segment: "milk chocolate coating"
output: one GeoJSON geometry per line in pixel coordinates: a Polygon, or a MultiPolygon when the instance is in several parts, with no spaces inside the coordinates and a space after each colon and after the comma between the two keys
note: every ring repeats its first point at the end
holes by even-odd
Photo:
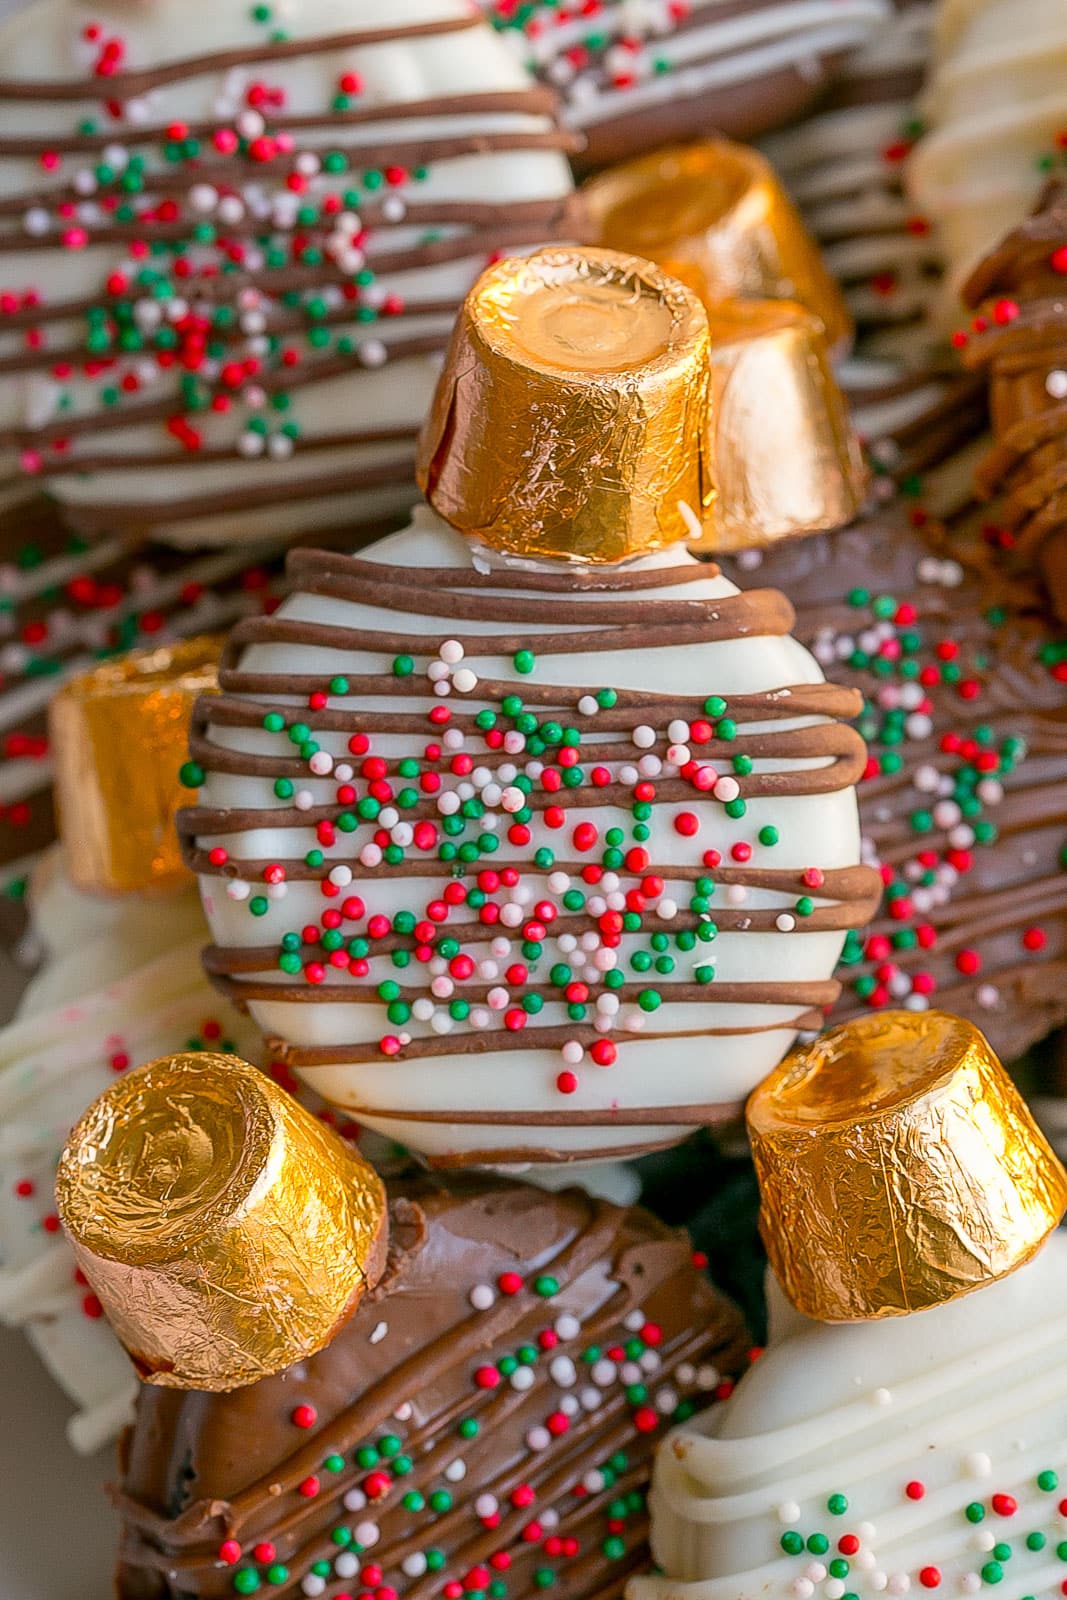
{"type": "Polygon", "coordinates": [[[624,1210],[573,1189],[557,1194],[486,1177],[416,1182],[392,1202],[390,1260],[384,1279],[323,1352],[275,1377],[224,1395],[145,1388],[124,1451],[118,1600],[179,1600],[252,1592],[240,1572],[254,1570],[270,1595],[300,1595],[306,1578],[323,1577],[322,1600],[369,1591],[420,1600],[452,1584],[517,1600],[548,1587],[566,1597],[617,1596],[629,1574],[649,1561],[644,1500],[654,1446],[689,1396],[704,1404],[719,1381],[739,1373],[747,1357],[742,1319],[692,1267],[688,1242],[642,1211],[624,1210]]]}
{"type": "Polygon", "coordinates": [[[965,304],[977,313],[972,336],[963,349],[964,364],[988,375],[993,442],[976,469],[977,487],[988,498],[996,498],[995,515],[1001,527],[1001,541],[1013,564],[1034,564],[1043,577],[1052,606],[1061,621],[1067,618],[1067,339],[1067,306],[1064,295],[1064,274],[1067,270],[1067,203],[1060,185],[1052,186],[1039,213],[1004,238],[977,266],[962,291],[965,304]]]}
{"type": "Polygon", "coordinates": [[[1067,680],[1063,678],[1061,632],[1043,615],[1036,590],[993,569],[964,572],[952,551],[912,525],[905,503],[845,530],[775,547],[758,566],[743,565],[742,580],[779,584],[797,607],[796,635],[812,648],[832,679],[861,689],[866,709],[858,724],[869,746],[869,770],[858,788],[866,859],[882,865],[887,884],[881,909],[866,934],[849,936],[837,975],[844,987],[831,1015],[837,1020],[890,1004],[955,1011],[975,1022],[1009,1063],[1067,1016],[1067,680]]]}

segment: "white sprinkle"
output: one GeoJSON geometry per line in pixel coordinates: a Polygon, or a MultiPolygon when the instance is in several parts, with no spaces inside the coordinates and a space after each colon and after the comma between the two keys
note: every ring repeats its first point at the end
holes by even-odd
{"type": "Polygon", "coordinates": [[[555,1321],[554,1330],[560,1339],[565,1341],[577,1337],[581,1330],[581,1324],[576,1317],[568,1313],[563,1313],[555,1321]]]}
{"type": "Polygon", "coordinates": [[[699,1387],[707,1391],[712,1390],[718,1386],[721,1381],[721,1373],[713,1364],[703,1364],[696,1371],[696,1382],[699,1387]]]}
{"type": "Polygon", "coordinates": [[[551,1378],[559,1387],[566,1388],[572,1387],[577,1379],[577,1372],[573,1361],[567,1355],[559,1355],[553,1358],[549,1368],[551,1378]]]}
{"type": "Polygon", "coordinates": [[[725,804],[738,798],[741,790],[736,779],[729,775],[722,775],[717,780],[712,791],[715,799],[725,804]]]}
{"type": "Polygon", "coordinates": [[[350,867],[343,863],[335,866],[329,871],[329,881],[339,887],[346,887],[352,882],[352,872],[350,867]]]}
{"type": "Polygon", "coordinates": [[[248,898],[251,891],[249,884],[241,880],[234,879],[228,881],[226,885],[226,892],[229,898],[235,901],[242,902],[248,898]]]}
{"type": "Polygon", "coordinates": [[[1045,381],[1045,388],[1050,397],[1057,400],[1067,399],[1067,371],[1060,369],[1053,369],[1048,374],[1045,381]]]}
{"type": "Polygon", "coordinates": [[[535,1380],[535,1375],[532,1369],[526,1366],[520,1366],[510,1375],[510,1387],[519,1392],[524,1392],[533,1387],[535,1380]]]}
{"type": "Polygon", "coordinates": [[[970,1572],[963,1575],[960,1581],[960,1586],[963,1592],[970,1594],[978,1593],[982,1586],[982,1580],[980,1576],[977,1572],[970,1572]]]}
{"type": "Polygon", "coordinates": [[[469,1298],[470,1303],[474,1309],[481,1311],[487,1310],[494,1304],[496,1297],[494,1290],[487,1284],[478,1284],[470,1291],[469,1298]]]}
{"type": "Polygon", "coordinates": [[[394,1419],[403,1422],[410,1420],[413,1414],[413,1409],[410,1402],[405,1401],[396,1407],[393,1413],[394,1419]]]}
{"type": "Polygon", "coordinates": [[[478,1496],[474,1504],[474,1509],[477,1516],[482,1519],[486,1519],[495,1515],[499,1508],[499,1503],[496,1497],[489,1493],[485,1493],[478,1496]]]}
{"type": "Polygon", "coordinates": [[[440,647],[438,653],[441,659],[449,665],[455,665],[464,658],[464,648],[461,642],[455,639],[450,639],[443,642],[440,647]]]}
{"type": "Polygon", "coordinates": [[[690,1386],[696,1381],[696,1369],[692,1363],[684,1362],[679,1364],[676,1370],[676,1375],[678,1382],[685,1386],[690,1386]]]}
{"type": "Polygon", "coordinates": [[[382,856],[382,848],[375,843],[369,842],[361,848],[359,858],[362,865],[369,868],[376,867],[381,864],[382,856]]]}
{"type": "Polygon", "coordinates": [[[872,1393],[871,1398],[873,1403],[881,1408],[892,1404],[892,1395],[890,1390],[883,1386],[875,1389],[872,1393]]]}
{"type": "Polygon", "coordinates": [[[656,743],[656,734],[654,729],[647,725],[639,725],[633,729],[631,737],[634,745],[640,749],[649,749],[656,743]]]}
{"type": "Polygon", "coordinates": [[[384,1321],[379,1321],[369,1336],[369,1342],[373,1345],[380,1343],[385,1337],[388,1331],[388,1324],[384,1321]]]}
{"type": "Polygon", "coordinates": [[[343,1499],[343,1504],[348,1511],[354,1512],[364,1509],[367,1503],[365,1494],[360,1488],[353,1488],[346,1492],[343,1499]]]}
{"type": "Polygon", "coordinates": [[[910,1589],[910,1578],[906,1573],[898,1572],[890,1575],[888,1579],[887,1587],[890,1594],[899,1596],[908,1593],[910,1589]]]}
{"type": "Polygon", "coordinates": [[[354,1532],[356,1542],[368,1548],[376,1544],[380,1538],[380,1528],[376,1523],[365,1521],[356,1525],[354,1532]]]}
{"type": "Polygon", "coordinates": [[[344,1551],[334,1560],[334,1570],[337,1576],[347,1578],[354,1576],[358,1573],[360,1565],[358,1557],[350,1551],[344,1551]]]}
{"type": "Polygon", "coordinates": [[[529,1430],[526,1435],[526,1444],[532,1451],[539,1452],[548,1448],[551,1442],[551,1436],[547,1428],[539,1425],[529,1430]]]}
{"type": "Polygon", "coordinates": [[[600,708],[598,701],[592,695],[583,695],[578,702],[577,709],[582,715],[589,716],[595,715],[599,712],[600,708]]]}
{"type": "Polygon", "coordinates": [[[357,348],[357,353],[364,366],[371,368],[381,367],[388,360],[388,351],[382,340],[370,339],[360,343],[357,348]]]}
{"type": "Polygon", "coordinates": [[[445,1478],[450,1482],[456,1483],[464,1480],[467,1473],[466,1463],[461,1459],[456,1459],[447,1466],[444,1471],[445,1478]]]}
{"type": "Polygon", "coordinates": [[[590,1376],[594,1384],[601,1388],[607,1387],[616,1381],[617,1371],[615,1363],[606,1358],[601,1358],[592,1365],[590,1376]]]}
{"type": "Polygon", "coordinates": [[[821,1582],[827,1577],[827,1570],[824,1564],[818,1561],[814,1561],[809,1563],[805,1570],[805,1574],[812,1582],[817,1583],[821,1582]]]}
{"type": "Polygon", "coordinates": [[[327,751],[319,750],[313,754],[309,762],[310,770],[317,776],[328,776],[333,768],[333,758],[327,751]]]}
{"type": "Polygon", "coordinates": [[[823,1592],[828,1600],[841,1600],[845,1592],[845,1586],[842,1580],[836,1579],[830,1579],[824,1584],[823,1592]]]}
{"type": "Polygon", "coordinates": [[[301,1580],[301,1590],[303,1594],[312,1597],[317,1597],[324,1593],[326,1586],[325,1578],[310,1573],[301,1580]]]}
{"type": "Polygon", "coordinates": [[[776,919],[776,928],[782,932],[789,932],[794,930],[796,926],[796,919],[789,913],[781,913],[776,919]]]}
{"type": "Polygon", "coordinates": [[[263,133],[265,124],[261,115],[253,109],[249,109],[242,112],[237,119],[237,130],[244,138],[251,139],[257,137],[263,133]]]}
{"type": "Polygon", "coordinates": [[[427,1569],[427,1557],[421,1552],[416,1551],[406,1556],[402,1562],[402,1569],[406,1575],[415,1578],[422,1576],[427,1569]]]}
{"type": "Polygon", "coordinates": [[[567,1040],[561,1048],[561,1057],[565,1063],[572,1066],[580,1064],[584,1057],[584,1048],[578,1040],[567,1040]]]}
{"type": "Polygon", "coordinates": [[[638,1332],[645,1326],[646,1318],[644,1311],[638,1308],[636,1308],[628,1313],[624,1320],[624,1327],[629,1331],[634,1332],[638,1332]]]}
{"type": "Polygon", "coordinates": [[[982,1009],[992,1009],[996,1007],[1000,1000],[999,991],[995,985],[986,983],[979,986],[976,992],[976,1001],[982,1009]]]}
{"type": "Polygon", "coordinates": [[[799,1505],[794,1501],[788,1501],[780,1504],[777,1508],[777,1519],[784,1526],[791,1526],[800,1520],[801,1513],[799,1505]]]}
{"type": "Polygon", "coordinates": [[[470,667],[462,667],[453,674],[453,685],[458,693],[471,693],[477,685],[478,681],[477,675],[470,667]]]}
{"type": "Polygon", "coordinates": [[[986,1478],[992,1473],[992,1464],[989,1455],[984,1452],[976,1452],[964,1457],[964,1468],[968,1475],[977,1478],[986,1478]]]}
{"type": "Polygon", "coordinates": [[[583,1409],[590,1412],[597,1410],[603,1401],[603,1396],[600,1390],[591,1385],[583,1388],[579,1394],[579,1399],[583,1409]]]}
{"type": "Polygon", "coordinates": [[[582,1483],[587,1492],[592,1494],[599,1493],[604,1487],[604,1478],[601,1471],[594,1469],[583,1475],[582,1483]]]}
{"type": "Polygon", "coordinates": [[[810,1600],[814,1593],[814,1584],[804,1576],[794,1579],[790,1587],[791,1594],[795,1596],[797,1600],[810,1600]]]}

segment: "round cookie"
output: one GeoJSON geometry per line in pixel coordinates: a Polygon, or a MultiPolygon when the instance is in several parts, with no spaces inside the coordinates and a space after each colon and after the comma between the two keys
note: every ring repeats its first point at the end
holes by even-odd
{"type": "Polygon", "coordinates": [[[166,0],[148,7],[39,0],[0,32],[0,349],[2,446],[58,497],[79,529],[158,534],[181,543],[211,544],[399,516],[413,500],[413,444],[457,303],[493,252],[535,245],[572,229],[566,135],[553,123],[551,102],[462,0],[398,0],[386,23],[367,1],[245,4],[243,0],[166,0]]]}
{"type": "Polygon", "coordinates": [[[56,1161],[72,1126],[92,1100],[132,1065],[176,1049],[234,1049],[266,1066],[268,1058],[256,1029],[210,990],[199,961],[205,929],[194,889],[161,903],[134,896],[108,900],[78,892],[65,876],[58,850],[51,852],[34,873],[31,897],[32,926],[43,951],[43,965],[23,996],[15,1020],[0,1031],[0,1110],[5,1130],[0,1161],[0,1318],[23,1328],[46,1366],[77,1407],[68,1424],[68,1437],[76,1450],[92,1453],[131,1421],[137,1381],[84,1276],[79,1273],[55,1214],[53,1188],[56,1161]]]}
{"type": "Polygon", "coordinates": [[[738,138],[752,138],[803,113],[833,76],[842,55],[863,43],[887,15],[886,0],[813,0],[796,6],[761,0],[614,0],[593,6],[542,4],[518,7],[505,0],[481,0],[494,25],[514,44],[517,56],[560,95],[563,126],[582,132],[584,143],[575,160],[586,169],[637,156],[668,142],[714,131],[738,138]]]}
{"type": "Polygon", "coordinates": [[[849,934],[838,976],[844,987],[834,1015],[844,1018],[896,1003],[919,1011],[933,1005],[953,1009],[977,1024],[1009,1063],[1067,1017],[1067,880],[1064,875],[1067,817],[1062,788],[1067,774],[1067,683],[1061,634],[1041,613],[1037,589],[998,573],[988,560],[966,571],[956,554],[966,552],[969,515],[946,528],[903,500],[839,533],[820,535],[725,564],[744,582],[778,583],[795,601],[798,635],[834,679],[860,690],[866,706],[857,724],[869,747],[869,767],[858,787],[864,859],[883,873],[883,905],[867,932],[849,934]]]}
{"type": "Polygon", "coordinates": [[[936,17],[934,63],[921,111],[930,129],[910,159],[906,181],[918,207],[937,221],[948,281],[940,308],[943,331],[950,333],[958,317],[957,293],[977,261],[1005,232],[1023,220],[1039,196],[1045,172],[1067,118],[1063,71],[1067,44],[1067,16],[1057,0],[942,0],[936,17]]]}
{"type": "Polygon", "coordinates": [[[683,1417],[745,1366],[746,1350],[740,1319],[692,1267],[686,1242],[640,1210],[625,1211],[571,1189],[556,1196],[500,1180],[466,1177],[445,1188],[425,1179],[403,1188],[390,1204],[390,1260],[384,1277],[325,1350],[276,1376],[222,1395],[144,1387],[127,1449],[118,1503],[124,1529],[117,1588],[121,1600],[163,1600],[267,1592],[332,1600],[373,1586],[413,1595],[432,1586],[468,1585],[523,1600],[554,1584],[591,1598],[617,1594],[626,1574],[648,1562],[645,1496],[654,1444],[671,1417],[683,1417]]]}
{"type": "Polygon", "coordinates": [[[1066,1467],[1067,1385],[1059,1358],[1067,1300],[1067,1239],[1054,1231],[1067,1201],[1067,1177],[979,1034],[950,1017],[909,1018],[893,1012],[826,1035],[769,1078],[749,1103],[748,1121],[762,1194],[761,1228],[781,1287],[773,1294],[770,1345],[726,1406],[678,1429],[659,1454],[651,1503],[657,1573],[631,1581],[628,1600],[731,1600],[739,1594],[771,1600],[846,1589],[860,1600],[924,1590],[977,1595],[1003,1583],[1005,1593],[1052,1600],[1062,1589],[1062,1480],[1066,1467]],[[876,1060],[892,1051],[902,1082],[876,1060]]]}
{"type": "Polygon", "coordinates": [[[903,186],[904,163],[919,130],[914,102],[923,84],[934,6],[924,0],[898,8],[865,48],[846,59],[826,107],[798,127],[765,142],[764,149],[781,174],[815,239],[822,245],[827,266],[842,286],[866,356],[899,360],[906,368],[927,365],[936,336],[929,319],[938,295],[940,257],[935,228],[908,199],[903,186]]]}
{"type": "Polygon", "coordinates": [[[198,807],[180,816],[214,938],[207,967],[224,993],[247,1008],[297,1072],[332,1102],[438,1163],[601,1157],[660,1145],[735,1106],[838,991],[827,979],[848,928],[862,928],[873,905],[871,876],[858,868],[853,782],[863,768],[862,744],[845,722],[859,698],[826,683],[811,656],[788,637],[792,608],[773,588],[744,594],[678,545],[618,568],[491,563],[426,509],[409,528],[353,558],[294,551],[288,569],[298,591],[272,618],[234,630],[221,675],[223,694],[194,713],[193,760],[205,776],[198,807]]]}

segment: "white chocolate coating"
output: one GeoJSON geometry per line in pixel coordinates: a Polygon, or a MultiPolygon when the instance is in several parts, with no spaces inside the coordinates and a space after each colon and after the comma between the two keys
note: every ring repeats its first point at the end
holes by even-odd
{"type": "Polygon", "coordinates": [[[909,164],[908,181],[916,202],[939,221],[951,292],[940,309],[946,326],[958,325],[959,313],[955,293],[977,260],[1030,211],[1044,183],[1039,160],[1055,154],[1057,135],[1067,123],[1067,9],[1056,0],[943,0],[936,28],[934,69],[922,105],[932,131],[920,142],[909,164]]]}
{"type": "Polygon", "coordinates": [[[627,1600],[811,1600],[812,1596],[938,1594],[996,1593],[998,1600],[1051,1600],[1060,1594],[1067,1558],[1060,1507],[1067,1479],[1067,1372],[1062,1355],[1067,1316],[1067,1237],[1055,1234],[1031,1263],[997,1283],[932,1310],[875,1322],[823,1326],[800,1316],[775,1295],[771,1343],[726,1405],[677,1430],[660,1450],[652,1492],[653,1554],[664,1573],[631,1580],[627,1600]],[[783,1536],[806,1541],[797,1555],[782,1548],[783,1536]],[[844,1559],[845,1570],[836,1576],[829,1563],[844,1559]]]}
{"type": "Polygon", "coordinates": [[[528,78],[487,24],[446,29],[469,15],[463,0],[392,0],[387,16],[368,0],[271,0],[259,22],[246,0],[40,0],[0,29],[0,78],[85,83],[86,99],[20,100],[0,90],[0,289],[17,309],[28,291],[40,296],[44,354],[27,349],[24,321],[7,333],[0,314],[0,436],[88,526],[151,528],[181,543],[225,543],[402,513],[414,497],[413,439],[434,388],[435,351],[444,348],[455,307],[496,248],[526,248],[557,236],[572,184],[542,98],[534,108],[528,78]],[[229,50],[259,52],[247,65],[219,66],[141,89],[118,104],[117,116],[103,102],[124,73],[229,50]],[[274,58],[262,53],[274,27],[291,39],[319,40],[384,27],[397,33],[429,23],[431,32],[373,44],[274,58]],[[134,348],[53,306],[133,304],[134,348]],[[137,278],[161,258],[138,252],[160,234],[181,239],[188,277],[167,271],[158,292],[137,278]],[[211,318],[220,303],[236,318],[198,358],[188,318],[211,318]],[[291,140],[292,147],[260,159],[214,146],[216,136],[291,140]],[[184,124],[200,139],[199,165],[167,160],[168,128],[184,124]],[[131,223],[117,223],[108,204],[132,197],[119,187],[136,156],[145,160],[131,223]],[[347,98],[352,111],[372,109],[371,121],[348,122],[332,104],[347,73],[361,81],[347,98]],[[156,349],[159,328],[175,328],[180,359],[164,367],[156,349]],[[93,75],[110,40],[121,50],[118,79],[93,75]],[[81,150],[78,127],[89,117],[105,145],[81,150]],[[145,209],[163,202],[178,207],[174,221],[141,218],[145,209]],[[318,267],[293,257],[302,236],[321,253],[318,267]],[[433,102],[421,116],[389,115],[403,104],[433,102]],[[4,140],[29,139],[33,154],[4,153],[4,140]],[[298,215],[303,206],[335,206],[308,223],[298,215]],[[95,457],[98,470],[76,476],[70,463],[95,457]],[[50,442],[65,424],[72,439],[59,454],[50,442]],[[107,357],[102,369],[86,373],[86,354],[107,357]],[[461,97],[499,96],[468,110],[461,97]],[[489,148],[472,146],[472,136],[489,136],[489,148]],[[378,187],[363,181],[365,171],[378,172],[378,187]]]}
{"type": "MultiPolygon", "coordinates": [[[[785,1052],[803,1021],[805,986],[829,979],[842,944],[841,902],[826,911],[822,930],[808,931],[785,881],[810,869],[850,869],[860,860],[856,800],[846,778],[817,780],[829,793],[801,793],[803,774],[828,765],[789,743],[792,728],[803,746],[829,732],[826,716],[788,716],[789,687],[823,684],[814,658],[784,632],[672,644],[654,642],[640,627],[617,649],[592,648],[549,646],[550,630],[579,631],[583,605],[620,602],[614,592],[523,593],[520,569],[508,568],[496,590],[487,576],[483,615],[458,621],[433,614],[433,590],[410,590],[418,609],[330,591],[329,572],[291,598],[232,664],[242,683],[192,749],[208,774],[190,828],[219,970],[267,1035],[289,1041],[293,1067],[324,1097],[436,1161],[546,1159],[616,1154],[677,1138],[714,1108],[736,1105],[785,1052]],[[422,808],[439,823],[477,793],[499,848],[470,869],[518,867],[520,879],[496,921],[460,941],[471,970],[458,975],[441,955],[394,970],[384,951],[357,974],[324,957],[321,979],[298,962],[278,970],[283,934],[317,924],[325,906],[320,878],[336,871],[341,895],[363,896],[367,921],[409,910],[422,917],[453,879],[432,850],[420,857],[400,813],[384,821],[406,853],[407,873],[393,875],[366,825],[340,835],[310,874],[299,867],[339,786],[330,769],[345,764],[360,797],[367,792],[346,740],[351,727],[370,729],[370,751],[389,765],[422,754],[434,707],[470,717],[527,687],[583,733],[579,759],[596,763],[597,690],[640,691],[701,707],[705,696],[775,695],[775,709],[750,727],[739,710],[737,739],[755,733],[799,751],[796,760],[764,747],[754,773],[781,772],[785,794],[751,797],[740,820],[727,815],[724,801],[737,790],[728,746],[716,749],[715,770],[730,781],[719,799],[679,780],[674,803],[652,805],[647,866],[617,870],[588,890],[579,869],[600,862],[608,829],[634,827],[629,789],[642,775],[669,784],[689,753],[670,758],[682,733],[652,701],[611,724],[602,767],[623,793],[599,804],[587,774],[558,830],[535,808],[526,843],[510,839],[509,773],[496,786],[478,760],[494,760],[477,730],[445,749],[470,754],[470,785],[445,768],[436,804],[422,808]],[[296,798],[278,799],[271,764],[294,750],[285,733],[263,728],[261,708],[303,715],[308,695],[290,692],[294,675],[325,687],[337,673],[379,684],[385,698],[327,697],[342,721],[329,733],[309,715],[327,772],[299,774],[296,798]],[[702,922],[686,910],[709,849],[737,873],[712,892],[718,935],[682,954],[674,932],[702,922]],[[664,877],[638,933],[605,947],[596,922],[653,872],[664,877]],[[538,663],[525,677],[507,656],[476,651],[478,634],[498,635],[508,609],[533,599],[542,620],[516,624],[538,663]],[[564,894],[579,888],[589,895],[580,935],[546,928],[537,956],[523,951],[522,925],[543,899],[566,926],[564,894]],[[556,963],[588,987],[588,1020],[618,1051],[614,1063],[596,1064],[594,1033],[570,1021],[556,963]],[[352,631],[417,639],[407,693],[389,675],[393,654],[352,631]],[[418,997],[413,1015],[392,1027],[375,990],[385,980],[418,997]],[[525,960],[544,1001],[529,1018],[543,1042],[524,1044],[526,971],[509,976],[525,960]],[[670,966],[641,968],[631,960],[659,927],[670,966]],[[269,632],[318,625],[347,630],[343,639],[272,639],[269,632]],[[267,863],[290,863],[281,899],[261,896],[267,863]],[[375,732],[376,715],[416,717],[412,732],[375,732]],[[585,858],[573,837],[578,822],[593,824],[599,841],[585,858]],[[643,1008],[635,992],[646,983],[663,1001],[643,1008]],[[763,869],[783,871],[782,886],[755,882],[763,869]],[[558,868],[533,862],[540,847],[552,847],[558,868]],[[207,869],[211,848],[226,850],[229,865],[207,869]],[[559,1072],[573,1065],[577,1082],[561,1091],[559,1072]],[[457,630],[467,642],[461,668],[452,645],[457,630]],[[470,1015],[455,1018],[450,998],[470,1002],[470,1015]],[[753,985],[721,1000],[715,988],[753,985]],[[622,973],[627,981],[620,996],[608,984],[622,973]],[[304,825],[292,805],[314,809],[304,825]]],[[[467,543],[423,509],[408,530],[373,545],[343,584],[364,584],[369,561],[391,564],[396,594],[428,567],[474,572],[467,543]]],[[[653,629],[657,603],[699,601],[704,618],[739,592],[711,568],[704,575],[678,546],[628,570],[650,572],[650,588],[625,590],[620,600],[644,609],[653,629]],[[664,568],[678,567],[678,585],[652,582],[664,568]]],[[[519,736],[513,772],[539,787],[545,762],[532,762],[519,736]]],[[[364,932],[364,914],[355,912],[344,938],[364,932]]]]}
{"type": "Polygon", "coordinates": [[[927,362],[937,334],[929,319],[938,299],[940,258],[935,219],[922,218],[902,187],[903,158],[914,136],[915,110],[913,98],[921,84],[929,47],[934,8],[931,0],[897,9],[866,46],[844,62],[835,93],[839,104],[764,144],[765,152],[777,167],[814,237],[823,247],[826,264],[841,283],[850,312],[864,337],[863,353],[913,366],[927,362]]]}
{"type": "Polygon", "coordinates": [[[204,931],[197,895],[190,890],[164,901],[134,898],[103,900],[77,892],[65,877],[57,850],[52,852],[35,873],[32,901],[35,930],[46,947],[46,964],[24,995],[16,1020],[0,1031],[0,1317],[24,1328],[48,1369],[78,1407],[67,1427],[72,1446],[86,1453],[97,1449],[130,1421],[138,1380],[85,1283],[76,1281],[74,1259],[54,1217],[52,1190],[55,1165],[71,1126],[127,1060],[132,1065],[187,1047],[195,1037],[217,1050],[222,1039],[245,1058],[264,1059],[256,1030],[210,990],[199,963],[204,931]]]}

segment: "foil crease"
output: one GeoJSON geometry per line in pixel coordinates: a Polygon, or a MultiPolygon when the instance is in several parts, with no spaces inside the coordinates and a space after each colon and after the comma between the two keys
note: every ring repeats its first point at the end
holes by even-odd
{"type": "Polygon", "coordinates": [[[718,491],[697,548],[718,553],[769,545],[784,538],[841,527],[851,522],[863,506],[868,479],[845,400],[832,372],[821,322],[800,305],[785,301],[736,301],[709,311],[711,346],[708,461],[718,491]]]}
{"type": "Polygon", "coordinates": [[[966,1021],[943,1013],[899,1011],[850,1022],[791,1054],[752,1096],[746,1113],[761,1193],[760,1228],[775,1275],[795,1308],[819,1321],[836,1322],[901,1315],[946,1302],[1005,1276],[1032,1258],[1067,1208],[1067,1174],[1036,1126],[1021,1097],[982,1035],[966,1021]]]}
{"type": "Polygon", "coordinates": [[[186,756],[190,716],[197,694],[215,692],[222,639],[206,636],[131,653],[103,664],[69,681],[53,699],[49,709],[49,730],[55,765],[56,805],[70,879],[83,890],[124,894],[175,889],[191,881],[192,875],[182,862],[174,822],[175,811],[189,803],[190,793],[178,776],[186,756]]]}
{"type": "Polygon", "coordinates": [[[695,297],[648,262],[610,251],[558,247],[494,265],[477,282],[461,310],[419,447],[417,474],[428,501],[446,521],[486,545],[515,555],[611,564],[679,541],[690,531],[681,502],[702,518],[714,495],[705,455],[709,347],[706,318],[695,297]]]}
{"type": "Polygon", "coordinates": [[[364,1160],[267,1077],[234,1056],[194,1053],[166,1057],[127,1074],[100,1096],[75,1127],[60,1160],[56,1185],[57,1208],[77,1260],[143,1379],[161,1386],[219,1391],[237,1388],[277,1372],[324,1347],[384,1268],[387,1205],[381,1180],[364,1160]]]}
{"type": "Polygon", "coordinates": [[[710,139],[666,148],[612,168],[587,182],[580,192],[586,204],[595,238],[600,245],[645,256],[691,288],[709,310],[734,299],[785,299],[798,302],[820,320],[828,343],[836,354],[844,354],[852,343],[853,329],[843,295],[769,162],[755,150],[723,139],[710,139]]]}

